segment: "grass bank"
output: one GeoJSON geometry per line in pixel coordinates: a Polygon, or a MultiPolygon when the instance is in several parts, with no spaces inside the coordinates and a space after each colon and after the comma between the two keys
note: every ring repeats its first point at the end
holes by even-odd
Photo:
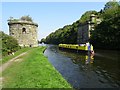
{"type": "Polygon", "coordinates": [[[13,62],[16,63],[6,69],[3,73],[3,88],[71,88],[70,84],[64,79],[58,71],[54,68],[43,54],[43,52],[45,48],[46,47],[39,47],[35,48],[29,51],[29,53],[28,53],[24,56],[23,56],[18,59],[22,59],[22,61],[20,62],[13,62]]]}

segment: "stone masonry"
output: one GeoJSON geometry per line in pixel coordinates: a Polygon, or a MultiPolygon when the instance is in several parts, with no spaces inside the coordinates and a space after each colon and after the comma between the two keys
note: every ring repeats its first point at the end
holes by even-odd
{"type": "Polygon", "coordinates": [[[16,38],[18,42],[21,47],[37,47],[38,45],[37,34],[37,30],[38,24],[35,23],[31,21],[29,21],[18,19],[11,19],[8,21],[9,29],[9,34],[15,38],[15,40],[16,38]]]}
{"type": "Polygon", "coordinates": [[[98,19],[96,15],[92,14],[91,13],[90,20],[85,22],[86,23],[80,23],[78,30],[77,41],[78,44],[84,44],[88,42],[89,42],[90,37],[91,33],[90,33],[93,29],[94,31],[95,24],[100,24],[101,20],[99,18],[98,19]]]}

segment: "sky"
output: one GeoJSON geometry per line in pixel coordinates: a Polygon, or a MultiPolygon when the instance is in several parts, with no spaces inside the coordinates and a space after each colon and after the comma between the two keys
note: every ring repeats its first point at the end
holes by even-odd
{"type": "Polygon", "coordinates": [[[39,25],[38,28],[38,40],[39,40],[46,37],[47,36],[52,32],[53,32],[58,29],[64,27],[66,25],[67,25],[71,24],[79,19],[80,19],[81,15],[85,13],[86,11],[93,10],[100,11],[104,6],[106,2],[2,2],[2,31],[3,31],[7,34],[9,34],[9,29],[7,20],[11,17],[18,19],[23,16],[26,15],[30,15],[28,16],[32,17],[33,21],[39,25]]]}

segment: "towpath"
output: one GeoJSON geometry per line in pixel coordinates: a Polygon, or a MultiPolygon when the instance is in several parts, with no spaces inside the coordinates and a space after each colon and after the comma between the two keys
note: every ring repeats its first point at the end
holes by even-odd
{"type": "MultiPolygon", "coordinates": [[[[2,74],[2,72],[14,62],[16,61],[20,61],[22,60],[18,58],[20,57],[27,54],[27,52],[24,52],[19,55],[11,59],[7,62],[3,64],[1,64],[0,69],[0,75],[1,73],[2,74]]],[[[3,75],[1,75],[0,79],[0,90],[2,87],[2,82],[4,79],[5,78],[1,76],[3,75]]]]}
{"type": "Polygon", "coordinates": [[[11,59],[7,62],[1,65],[0,68],[0,74],[2,72],[15,61],[17,61],[15,60],[22,56],[26,54],[28,52],[25,52],[11,59]]]}

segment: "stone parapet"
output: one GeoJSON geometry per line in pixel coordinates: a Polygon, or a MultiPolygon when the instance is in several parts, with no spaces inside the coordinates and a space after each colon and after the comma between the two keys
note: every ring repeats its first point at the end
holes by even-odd
{"type": "Polygon", "coordinates": [[[38,24],[30,21],[17,20],[9,20],[8,25],[15,24],[23,24],[34,25],[38,27],[38,24]]]}

